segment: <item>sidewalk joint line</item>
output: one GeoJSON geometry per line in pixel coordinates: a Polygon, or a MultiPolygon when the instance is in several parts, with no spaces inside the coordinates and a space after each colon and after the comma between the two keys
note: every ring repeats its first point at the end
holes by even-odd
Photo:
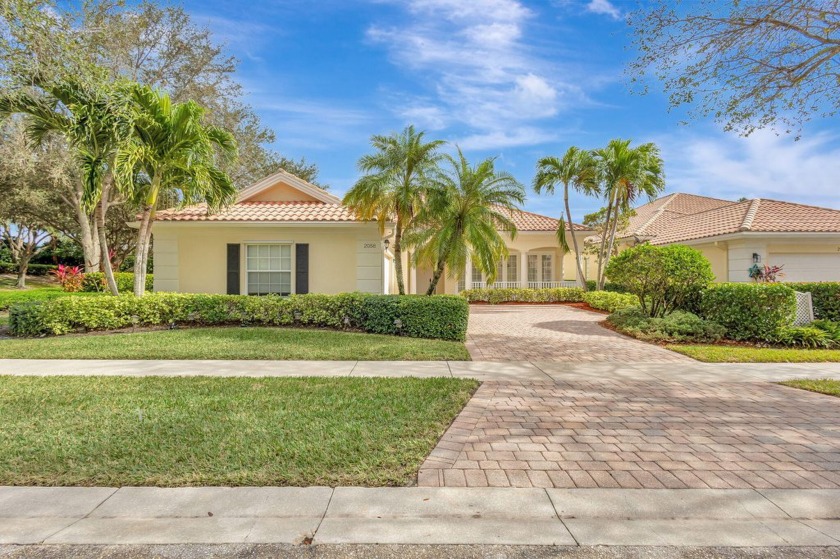
{"type": "Polygon", "coordinates": [[[541,373],[551,382],[556,382],[554,378],[544,370],[537,365],[536,364],[536,363],[532,361],[527,362],[541,373]]]}
{"type": "Polygon", "coordinates": [[[577,547],[581,547],[580,543],[573,532],[571,530],[565,523],[560,516],[555,504],[550,495],[547,488],[543,489],[551,505],[556,517],[561,524],[567,531],[574,541],[577,547]]]}
{"type": "Polygon", "coordinates": [[[452,371],[450,362],[448,359],[446,362],[447,367],[449,371],[450,377],[454,377],[453,371],[452,371]]]}
{"type": "Polygon", "coordinates": [[[779,505],[767,496],[759,489],[752,489],[757,493],[783,513],[789,518],[794,519],[789,512],[785,510],[779,505]]]}
{"type": "Polygon", "coordinates": [[[327,504],[321,517],[315,529],[312,533],[311,538],[311,542],[310,546],[315,544],[315,538],[327,514],[333,498],[335,494],[337,487],[333,487],[327,504]]]}
{"type": "Polygon", "coordinates": [[[353,366],[348,374],[348,377],[351,376],[357,367],[359,363],[358,359],[357,361],[354,362],[353,366]]]}
{"type": "Polygon", "coordinates": [[[89,518],[92,513],[94,512],[114,496],[122,487],[117,487],[93,508],[84,515],[70,524],[59,529],[42,539],[40,543],[43,544],[49,539],[66,530],[71,528],[81,521],[89,518]]]}

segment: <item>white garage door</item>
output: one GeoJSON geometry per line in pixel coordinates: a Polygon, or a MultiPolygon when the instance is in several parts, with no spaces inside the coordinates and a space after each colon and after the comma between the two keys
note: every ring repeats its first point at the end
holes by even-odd
{"type": "Polygon", "coordinates": [[[840,253],[818,254],[794,253],[776,253],[770,255],[770,262],[774,265],[783,265],[784,276],[782,281],[791,282],[826,281],[840,281],[840,253]]]}

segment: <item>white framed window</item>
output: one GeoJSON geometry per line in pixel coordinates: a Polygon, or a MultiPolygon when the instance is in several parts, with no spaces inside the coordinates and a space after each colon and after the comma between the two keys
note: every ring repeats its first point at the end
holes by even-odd
{"type": "Polygon", "coordinates": [[[292,289],[292,248],[290,244],[252,244],[246,246],[246,260],[247,294],[252,295],[266,295],[270,294],[289,295],[292,289]]]}
{"type": "Polygon", "coordinates": [[[511,282],[518,281],[518,262],[519,256],[516,254],[512,254],[508,256],[506,274],[507,272],[506,281],[511,282]]]}
{"type": "Polygon", "coordinates": [[[546,282],[553,281],[553,255],[549,254],[541,254],[542,274],[542,281],[546,282]]]}
{"type": "Polygon", "coordinates": [[[528,282],[535,282],[539,281],[538,276],[539,271],[538,264],[538,255],[534,254],[529,254],[527,258],[528,270],[528,282]]]}

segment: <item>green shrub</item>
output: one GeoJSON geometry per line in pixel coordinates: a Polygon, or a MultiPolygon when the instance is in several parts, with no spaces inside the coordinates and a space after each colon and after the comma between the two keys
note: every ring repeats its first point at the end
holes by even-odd
{"type": "Polygon", "coordinates": [[[770,340],[779,329],[790,326],[795,315],[796,305],[794,290],[783,284],[722,283],[711,286],[703,292],[701,307],[703,317],[726,327],[727,337],[736,340],[770,340]]]}
{"type": "Polygon", "coordinates": [[[837,347],[838,343],[824,330],[810,326],[801,326],[799,327],[785,327],[781,328],[768,340],[775,344],[813,349],[824,349],[837,347]]]}
{"type": "MultiPolygon", "coordinates": [[[[107,292],[108,288],[104,273],[100,272],[85,273],[82,285],[82,291],[87,292],[107,292]]],[[[134,274],[130,272],[114,272],[114,278],[120,293],[132,293],[134,288],[134,274]]],[[[145,291],[153,291],[153,274],[146,274],[145,291]]]]}
{"type": "Polygon", "coordinates": [[[253,297],[241,295],[155,293],[139,298],[129,294],[119,296],[67,297],[23,305],[13,305],[10,310],[10,331],[16,336],[31,336],[49,334],[58,335],[80,330],[103,330],[171,324],[200,325],[259,325],[272,326],[295,325],[341,329],[353,329],[371,332],[461,341],[465,339],[469,305],[465,299],[455,296],[387,296],[356,293],[333,295],[311,294],[306,295],[253,297]]]}
{"type": "Polygon", "coordinates": [[[815,282],[813,283],[784,283],[796,291],[805,292],[810,292],[812,296],[815,318],[840,322],[840,282],[815,282]]]}
{"type": "Polygon", "coordinates": [[[639,300],[637,295],[603,291],[591,291],[583,294],[583,299],[587,304],[596,309],[603,310],[612,313],[622,309],[639,306],[639,300]]]}
{"type": "Polygon", "coordinates": [[[609,316],[607,320],[620,331],[641,339],[660,342],[683,342],[702,343],[717,342],[724,336],[725,330],[721,325],[703,319],[692,313],[684,311],[675,311],[661,318],[652,318],[646,315],[639,307],[618,311],[609,316]]]}
{"type": "Polygon", "coordinates": [[[583,300],[583,290],[579,288],[546,288],[538,289],[516,288],[486,288],[482,289],[474,289],[462,291],[460,295],[470,302],[484,302],[494,304],[512,302],[545,303],[578,302],[583,300]]]}
{"type": "MultiPolygon", "coordinates": [[[[57,269],[57,265],[47,264],[38,264],[30,263],[27,269],[27,275],[34,276],[44,276],[57,269]]],[[[11,274],[17,274],[19,269],[17,264],[10,262],[0,262],[0,273],[11,274]]]]}
{"type": "Polygon", "coordinates": [[[816,320],[808,326],[810,326],[824,331],[833,341],[840,343],[840,322],[825,320],[816,320]]]}
{"type": "Polygon", "coordinates": [[[654,246],[643,244],[625,250],[611,259],[606,269],[606,275],[614,282],[623,286],[630,292],[638,296],[642,310],[651,317],[661,317],[681,307],[690,297],[706,288],[715,279],[710,263],[700,251],[684,245],[654,246]]]}

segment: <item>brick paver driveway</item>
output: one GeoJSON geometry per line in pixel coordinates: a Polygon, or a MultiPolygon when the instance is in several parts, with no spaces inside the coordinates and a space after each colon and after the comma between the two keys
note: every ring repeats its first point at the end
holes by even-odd
{"type": "Polygon", "coordinates": [[[685,488],[840,488],[840,399],[767,383],[735,383],[600,381],[540,382],[485,382],[422,466],[417,482],[422,486],[460,486],[685,488]]]}
{"type": "Polygon", "coordinates": [[[467,346],[474,361],[535,361],[595,362],[600,361],[623,362],[685,362],[691,359],[662,348],[621,335],[602,327],[597,323],[606,319],[604,315],[563,305],[471,305],[467,338],[467,346]]]}

